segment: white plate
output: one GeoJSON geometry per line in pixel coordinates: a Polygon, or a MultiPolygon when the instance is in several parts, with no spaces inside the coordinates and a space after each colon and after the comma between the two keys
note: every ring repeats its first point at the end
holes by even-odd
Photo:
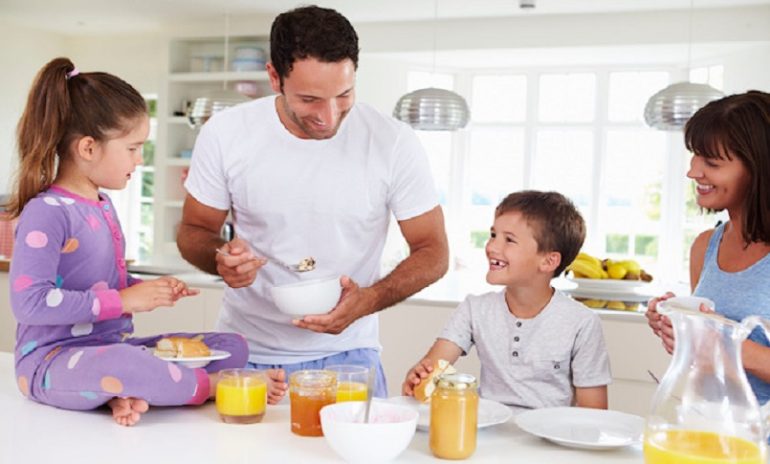
{"type": "Polygon", "coordinates": [[[651,283],[639,280],[602,279],[596,279],[576,278],[568,277],[567,280],[575,283],[578,285],[577,290],[592,290],[610,292],[624,292],[637,291],[651,286],[651,283]]]}
{"type": "Polygon", "coordinates": [[[158,357],[161,359],[173,362],[191,368],[196,368],[203,367],[209,364],[210,362],[229,358],[232,354],[229,352],[218,350],[211,350],[210,356],[200,357],[188,357],[184,358],[166,357],[158,357]]]}
{"type": "Polygon", "coordinates": [[[515,422],[522,430],[564,446],[587,449],[609,449],[623,447],[640,442],[646,421],[642,417],[616,411],[574,407],[558,407],[529,410],[520,414],[515,417],[515,422]]]}
{"type": "Polygon", "coordinates": [[[643,302],[649,301],[652,297],[651,295],[643,293],[639,293],[634,290],[617,292],[615,291],[607,291],[591,289],[576,288],[572,289],[562,290],[566,293],[574,297],[614,301],[643,302]]]}
{"type": "MultiPolygon", "coordinates": [[[[478,423],[478,428],[483,428],[507,422],[512,415],[511,409],[499,402],[483,398],[479,398],[478,423]]],[[[387,401],[396,404],[400,404],[409,406],[417,410],[419,414],[417,425],[417,430],[428,431],[430,422],[430,403],[420,403],[412,397],[404,396],[398,396],[387,399],[387,401]]]]}

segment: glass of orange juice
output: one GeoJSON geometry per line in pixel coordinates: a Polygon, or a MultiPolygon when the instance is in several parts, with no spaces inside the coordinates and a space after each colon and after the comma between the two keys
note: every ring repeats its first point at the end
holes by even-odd
{"type": "Polygon", "coordinates": [[[222,420],[227,423],[233,423],[246,424],[260,422],[264,415],[267,402],[267,377],[263,371],[248,369],[228,369],[220,371],[216,391],[216,408],[222,420]]]}
{"type": "Polygon", "coordinates": [[[369,368],[357,365],[331,365],[324,368],[333,372],[337,375],[337,391],[336,402],[353,401],[367,401],[367,383],[369,372],[369,368]]]}
{"type": "Polygon", "coordinates": [[[292,373],[289,377],[290,411],[291,421],[291,431],[297,435],[306,436],[323,436],[319,413],[322,407],[336,402],[337,380],[335,373],[328,370],[303,370],[292,373]]]}

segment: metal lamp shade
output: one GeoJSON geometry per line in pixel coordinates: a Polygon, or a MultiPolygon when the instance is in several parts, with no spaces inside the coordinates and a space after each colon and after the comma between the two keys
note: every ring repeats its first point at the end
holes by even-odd
{"type": "Polygon", "coordinates": [[[197,98],[189,109],[187,117],[189,126],[194,129],[198,129],[214,114],[231,106],[251,100],[251,99],[233,90],[220,90],[209,94],[209,95],[197,98]]]}
{"type": "Polygon", "coordinates": [[[650,97],[645,107],[644,114],[645,122],[652,128],[663,130],[678,130],[684,127],[686,123],[695,112],[710,102],[725,96],[722,92],[708,85],[685,82],[680,82],[668,86],[650,97]]]}
{"type": "Polygon", "coordinates": [[[444,89],[432,88],[424,88],[409,93],[401,97],[394,108],[393,114],[395,118],[408,124],[416,130],[438,131],[442,130],[451,131],[465,127],[470,120],[470,110],[463,97],[453,92],[444,89]]]}

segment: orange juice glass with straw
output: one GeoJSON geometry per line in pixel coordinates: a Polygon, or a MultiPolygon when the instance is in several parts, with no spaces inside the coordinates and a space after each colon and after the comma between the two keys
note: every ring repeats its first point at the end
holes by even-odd
{"type": "Polygon", "coordinates": [[[337,377],[337,402],[354,401],[366,401],[368,396],[367,391],[367,381],[369,373],[369,368],[363,366],[353,365],[330,365],[324,369],[334,372],[337,377]]]}
{"type": "Polygon", "coordinates": [[[233,423],[246,424],[260,422],[264,416],[267,400],[267,377],[263,371],[247,369],[228,369],[220,372],[216,390],[216,408],[222,420],[227,423],[233,423]]]}

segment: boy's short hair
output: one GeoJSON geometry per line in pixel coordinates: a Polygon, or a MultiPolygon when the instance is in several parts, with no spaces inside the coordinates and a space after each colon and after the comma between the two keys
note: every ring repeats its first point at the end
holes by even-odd
{"type": "Polygon", "coordinates": [[[559,266],[554,270],[553,277],[559,276],[564,270],[576,257],[585,240],[586,232],[585,222],[577,209],[571,201],[563,195],[557,192],[546,192],[527,190],[512,193],[502,200],[495,210],[495,218],[509,212],[517,212],[521,214],[533,230],[538,247],[538,253],[553,252],[560,252],[561,260],[559,266]]]}

